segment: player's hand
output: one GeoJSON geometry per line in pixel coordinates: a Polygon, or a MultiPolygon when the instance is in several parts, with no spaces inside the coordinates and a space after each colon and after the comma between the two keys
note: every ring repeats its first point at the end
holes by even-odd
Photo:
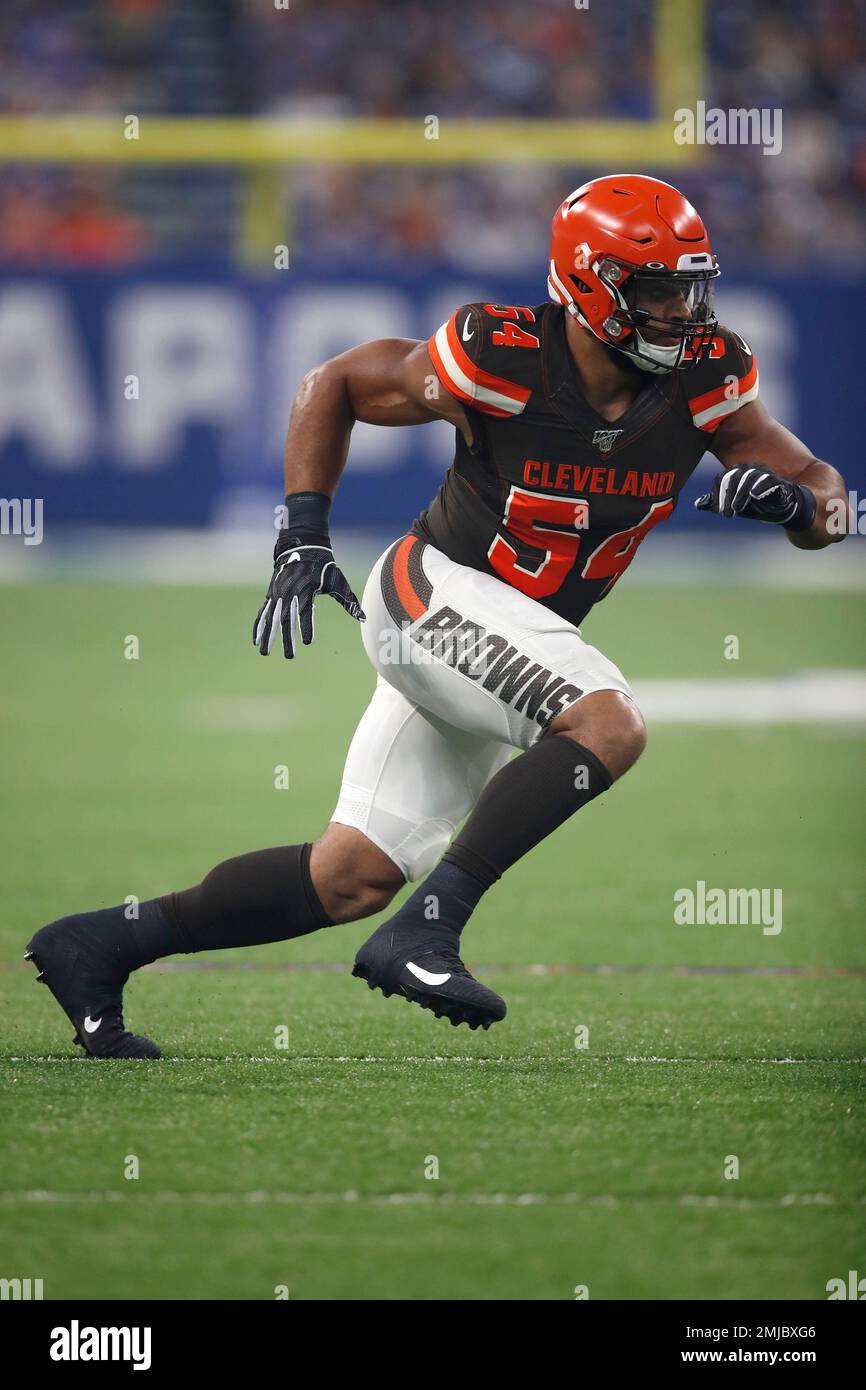
{"type": "Polygon", "coordinates": [[[737,516],[796,529],[808,529],[814,520],[816,507],[814,495],[810,489],[775,474],[760,464],[738,466],[718,473],[713,481],[712,490],[698,498],[694,504],[695,508],[730,517],[737,516]]]}
{"type": "Polygon", "coordinates": [[[356,596],[336,563],[330,544],[311,544],[282,534],[275,548],[275,568],[265,601],[258,613],[253,630],[253,640],[261,655],[269,654],[281,629],[284,655],[288,659],[294,658],[296,648],[296,631],[299,625],[302,642],[307,646],[314,640],[314,599],[318,593],[330,594],[355,619],[363,621],[365,617],[356,596]]]}

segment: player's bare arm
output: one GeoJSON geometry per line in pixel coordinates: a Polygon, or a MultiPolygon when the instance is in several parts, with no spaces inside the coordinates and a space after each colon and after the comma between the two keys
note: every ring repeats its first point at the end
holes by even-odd
{"type": "Polygon", "coordinates": [[[425,341],[405,339],[381,339],[357,346],[312,369],[302,380],[293,403],[284,454],[285,493],[316,491],[333,496],[346,463],[352,427],[357,422],[386,426],[409,426],[444,418],[454,423],[471,443],[471,431],[463,406],[440,387],[425,341]]]}
{"type": "Polygon", "coordinates": [[[836,503],[847,508],[847,494],[843,478],[834,467],[815,458],[805,443],[769,414],[762,402],[754,399],[723,420],[714,437],[713,450],[726,471],[717,478],[714,487],[716,506],[707,505],[707,509],[722,510],[726,503],[718,504],[721,488],[728,494],[726,515],[750,515],[761,520],[776,519],[751,510],[755,497],[781,493],[774,479],[804,490],[803,525],[796,529],[788,525],[784,528],[790,542],[800,549],[820,549],[843,538],[843,534],[827,527],[836,503]]]}
{"type": "Polygon", "coordinates": [[[275,570],[266,598],[256,617],[252,640],[263,655],[269,654],[280,632],[286,658],[295,656],[297,627],[306,646],[314,638],[314,603],[319,592],[335,598],[353,618],[364,620],[360,604],[335,560],[327,526],[330,505],[346,463],[352,429],[356,421],[386,426],[414,425],[442,418],[454,423],[469,444],[472,432],[464,409],[439,383],[426,343],[407,339],[382,339],[363,344],[321,364],[304,377],[293,404],[284,454],[285,513],[274,553],[275,570]]]}

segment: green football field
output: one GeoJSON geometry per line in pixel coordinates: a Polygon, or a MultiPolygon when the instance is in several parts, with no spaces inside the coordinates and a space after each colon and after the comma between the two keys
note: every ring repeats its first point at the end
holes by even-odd
{"type": "MultiPolygon", "coordinates": [[[[368,990],[349,974],[354,951],[379,919],[252,951],[185,957],[137,974],[127,990],[127,1022],[162,1044],[162,1063],[93,1063],[71,1044],[71,1027],[20,955],[33,929],[60,914],[189,886],[219,860],[250,849],[313,838],[329,819],[347,741],[374,682],[355,630],[335,605],[319,605],[316,644],[292,664],[256,656],[247,638],[259,590],[57,582],[0,588],[3,892],[0,937],[3,1036],[0,1276],[44,1279],[45,1298],[297,1299],[573,1299],[585,1287],[590,1298],[823,1299],[828,1279],[865,1271],[864,1090],[864,723],[681,725],[651,722],[648,753],[620,785],[557,832],[486,896],[464,938],[464,959],[508,999],[508,1019],[480,1035],[368,990]],[[784,928],[675,924],[673,894],[702,880],[712,887],[781,888],[784,928]],[[276,766],[288,767],[288,790],[274,787],[276,766]],[[139,638],[138,660],[123,655],[128,637],[139,638]]],[[[739,680],[866,668],[866,596],[856,593],[622,587],[584,629],[632,678],[729,680],[734,708],[739,680]],[[729,634],[740,638],[739,661],[722,656],[729,634]]]]}

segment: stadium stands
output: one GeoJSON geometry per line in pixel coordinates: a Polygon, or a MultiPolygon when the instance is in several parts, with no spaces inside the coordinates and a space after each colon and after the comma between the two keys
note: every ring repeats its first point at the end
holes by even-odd
{"type": "MultiPolygon", "coordinates": [[[[62,8],[45,0],[7,0],[0,22],[0,113],[33,113],[416,117],[643,118],[652,114],[651,31],[654,7],[632,0],[577,11],[562,0],[478,0],[469,7],[461,0],[400,0],[293,0],[288,10],[241,0],[67,0],[62,8]]],[[[820,208],[823,262],[849,263],[861,256],[866,234],[866,9],[857,0],[730,0],[707,8],[707,102],[725,109],[761,105],[784,110],[782,153],[768,157],[757,147],[708,147],[704,163],[688,177],[726,265],[801,265],[812,252],[820,208]]],[[[306,255],[361,256],[375,263],[434,255],[459,265],[515,267],[542,252],[545,232],[537,210],[552,206],[584,173],[578,148],[568,167],[514,165],[493,170],[347,167],[294,168],[284,174],[286,218],[294,248],[306,255]]],[[[0,260],[26,264],[35,255],[72,265],[196,256],[224,260],[231,252],[239,203],[236,174],[231,168],[39,171],[24,167],[6,172],[0,197],[0,260]]]]}

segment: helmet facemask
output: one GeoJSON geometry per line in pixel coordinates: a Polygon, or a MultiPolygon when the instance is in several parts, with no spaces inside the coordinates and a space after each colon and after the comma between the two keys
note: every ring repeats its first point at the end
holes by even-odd
{"type": "Polygon", "coordinates": [[[708,255],[681,257],[681,261],[701,261],[700,265],[672,270],[662,265],[627,266],[608,256],[595,266],[597,276],[617,306],[603,323],[597,336],[627,356],[643,370],[660,373],[691,368],[700,362],[718,326],[714,311],[714,282],[720,271],[708,255]]]}

